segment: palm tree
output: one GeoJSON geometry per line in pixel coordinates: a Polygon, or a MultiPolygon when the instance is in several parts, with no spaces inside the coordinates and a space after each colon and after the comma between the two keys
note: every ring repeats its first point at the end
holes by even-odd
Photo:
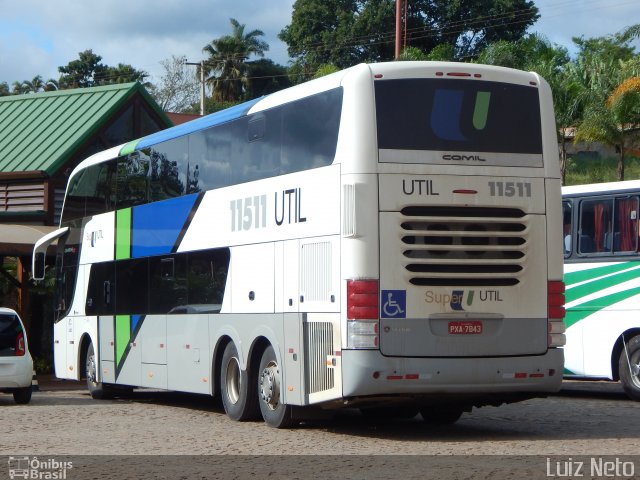
{"type": "Polygon", "coordinates": [[[588,93],[590,98],[582,120],[577,129],[574,141],[598,142],[614,147],[618,154],[617,171],[618,180],[624,180],[625,170],[625,155],[629,145],[628,130],[640,125],[640,62],[633,59],[627,61],[609,62],[611,61],[597,62],[596,69],[599,73],[591,83],[588,93]]]}
{"type": "Polygon", "coordinates": [[[208,59],[204,62],[205,75],[209,78],[205,81],[212,87],[214,100],[222,102],[229,101],[236,102],[241,100],[246,80],[246,61],[251,55],[264,56],[264,52],[269,49],[268,44],[257,37],[264,36],[264,32],[256,29],[245,34],[245,25],[240,23],[235,19],[231,18],[232,34],[223,36],[214,40],[202,49],[208,55],[208,59]]]}

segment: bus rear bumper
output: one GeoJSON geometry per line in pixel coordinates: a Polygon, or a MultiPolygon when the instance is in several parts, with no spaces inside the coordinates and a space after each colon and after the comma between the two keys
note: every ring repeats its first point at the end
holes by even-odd
{"type": "Polygon", "coordinates": [[[367,350],[342,350],[343,397],[352,397],[386,395],[420,395],[424,394],[467,395],[502,393],[530,393],[535,396],[556,392],[561,388],[563,369],[563,349],[549,349],[546,354],[538,356],[474,358],[414,358],[384,357],[379,351],[367,350]]]}

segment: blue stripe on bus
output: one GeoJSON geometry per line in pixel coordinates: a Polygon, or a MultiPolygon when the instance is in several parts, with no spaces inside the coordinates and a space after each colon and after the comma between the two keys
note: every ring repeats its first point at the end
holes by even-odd
{"type": "Polygon", "coordinates": [[[149,204],[133,207],[131,257],[134,258],[171,253],[186,221],[199,195],[193,194],[149,204]]]}
{"type": "Polygon", "coordinates": [[[149,135],[140,139],[135,146],[135,150],[139,150],[179,137],[216,125],[224,123],[241,117],[247,114],[250,108],[264,97],[261,97],[214,113],[149,135]]]}
{"type": "Polygon", "coordinates": [[[143,316],[141,315],[131,315],[131,338],[135,337],[134,336],[134,332],[135,332],[139,322],[143,316]]]}

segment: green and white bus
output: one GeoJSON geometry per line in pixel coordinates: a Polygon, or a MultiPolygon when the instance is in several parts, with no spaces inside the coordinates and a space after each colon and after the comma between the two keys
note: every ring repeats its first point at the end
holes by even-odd
{"type": "Polygon", "coordinates": [[[629,397],[640,401],[640,267],[638,219],[640,192],[640,181],[617,182],[563,187],[563,196],[566,300],[566,316],[565,377],[572,378],[606,379],[620,381],[629,397]]]}
{"type": "Polygon", "coordinates": [[[453,422],[472,407],[517,401],[558,391],[562,380],[564,336],[561,231],[561,191],[552,100],[548,84],[536,74],[489,66],[451,63],[395,62],[358,66],[245,103],[95,155],[80,164],[70,176],[59,230],[42,239],[34,249],[34,273],[40,279],[45,248],[57,238],[58,310],[54,328],[56,376],[71,379],[86,378],[93,397],[104,397],[127,387],[149,387],[221,396],[227,415],[236,421],[260,417],[274,427],[286,427],[313,410],[358,407],[367,413],[420,414],[428,421],[453,422]]]}

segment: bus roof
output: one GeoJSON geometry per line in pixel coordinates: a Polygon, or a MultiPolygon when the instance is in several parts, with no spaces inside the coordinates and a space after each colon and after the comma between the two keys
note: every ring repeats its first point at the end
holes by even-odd
{"type": "Polygon", "coordinates": [[[640,180],[631,180],[629,181],[625,181],[602,183],[589,184],[569,186],[562,187],[562,192],[563,196],[568,196],[584,194],[606,193],[625,192],[633,190],[640,190],[640,180]]]}

